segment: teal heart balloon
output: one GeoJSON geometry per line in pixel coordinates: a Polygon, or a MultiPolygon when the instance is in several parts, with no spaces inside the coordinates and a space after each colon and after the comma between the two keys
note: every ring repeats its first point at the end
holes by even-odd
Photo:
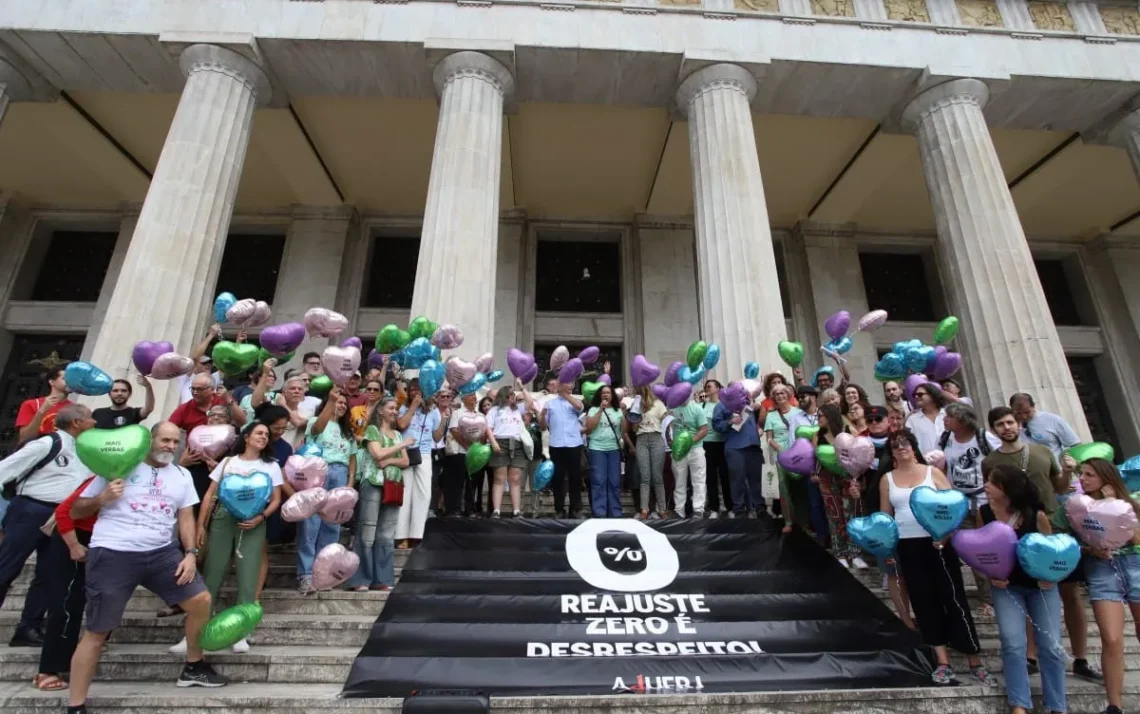
{"type": "Polygon", "coordinates": [[[426,360],[420,368],[419,376],[420,386],[423,393],[424,397],[429,398],[433,396],[441,389],[446,378],[446,370],[444,365],[434,360],[426,360]]]}
{"type": "Polygon", "coordinates": [[[258,363],[259,349],[256,345],[248,343],[237,343],[229,341],[219,341],[214,347],[211,354],[214,363],[223,374],[230,376],[242,375],[258,363]]]}
{"type": "Polygon", "coordinates": [[[490,384],[496,382],[500,380],[504,377],[504,372],[501,370],[492,370],[486,374],[486,383],[490,384]]]}
{"type": "Polygon", "coordinates": [[[473,394],[485,386],[487,382],[487,376],[481,373],[476,373],[472,379],[457,390],[460,395],[473,394]]]}
{"type": "Polygon", "coordinates": [[[68,390],[85,396],[101,396],[109,393],[111,389],[113,380],[109,375],[97,367],[87,362],[77,361],[67,365],[64,374],[65,380],[68,390]]]}
{"type": "Polygon", "coordinates": [[[913,489],[909,500],[911,511],[919,525],[931,535],[934,540],[941,540],[947,537],[958,528],[968,513],[969,507],[967,498],[958,490],[937,490],[928,486],[920,486],[913,489]]]}
{"type": "Polygon", "coordinates": [[[226,322],[226,315],[228,311],[237,301],[236,296],[229,292],[222,292],[216,298],[214,304],[214,323],[223,324],[226,322]]]}
{"type": "Polygon", "coordinates": [[[306,443],[297,449],[295,453],[300,456],[307,457],[314,457],[323,458],[323,448],[315,443],[306,443]]]}
{"type": "Polygon", "coordinates": [[[758,363],[754,361],[748,361],[744,367],[744,377],[747,379],[758,379],[760,372],[760,368],[758,363]]]}
{"type": "Polygon", "coordinates": [[[1059,582],[1069,575],[1077,566],[1081,557],[1079,544],[1073,537],[1067,534],[1044,535],[1040,533],[1030,533],[1021,538],[1017,547],[1018,560],[1025,573],[1034,579],[1052,582],[1059,582]]]}
{"type": "Polygon", "coordinates": [[[881,512],[876,512],[867,517],[853,518],[847,524],[848,537],[860,547],[879,558],[889,557],[896,549],[899,539],[899,531],[896,521],[890,516],[881,512]]]}
{"type": "Polygon", "coordinates": [[[226,649],[249,636],[261,621],[263,614],[262,606],[256,602],[233,606],[220,612],[205,625],[199,637],[199,644],[203,650],[214,651],[226,649]]]}
{"type": "Polygon", "coordinates": [[[547,488],[551,484],[555,469],[554,463],[550,460],[543,460],[536,469],[533,480],[534,482],[534,487],[536,491],[541,491],[547,488]]]}
{"type": "Polygon", "coordinates": [[[222,506],[239,522],[247,521],[263,513],[272,496],[273,486],[270,476],[263,471],[256,471],[249,474],[228,473],[223,475],[217,489],[218,499],[222,506]]]}
{"type": "Polygon", "coordinates": [[[150,430],[138,424],[114,429],[89,429],[81,433],[76,440],[76,452],[81,462],[92,472],[108,480],[117,480],[132,472],[143,460],[149,452],[151,444],[150,430]]]}

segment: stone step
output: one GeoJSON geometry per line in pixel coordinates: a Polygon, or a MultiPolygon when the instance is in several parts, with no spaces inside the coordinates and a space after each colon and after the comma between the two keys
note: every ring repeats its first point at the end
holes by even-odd
{"type": "MultiPolygon", "coordinates": [[[[385,591],[372,591],[360,593],[339,589],[303,595],[292,588],[288,589],[266,589],[262,594],[261,603],[266,614],[329,615],[377,615],[386,601],[389,593],[385,591]]],[[[141,586],[128,602],[127,612],[145,614],[152,614],[165,607],[165,603],[141,586]]],[[[20,613],[26,594],[11,592],[6,600],[0,613],[20,613]]],[[[236,602],[236,588],[223,586],[219,595],[219,609],[236,602]]]]}

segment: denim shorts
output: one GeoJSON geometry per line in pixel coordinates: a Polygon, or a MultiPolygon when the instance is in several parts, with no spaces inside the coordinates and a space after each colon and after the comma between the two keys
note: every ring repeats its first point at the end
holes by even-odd
{"type": "Polygon", "coordinates": [[[1140,603],[1140,554],[1133,553],[1117,556],[1110,560],[1093,557],[1085,557],[1085,573],[1088,584],[1090,601],[1104,601],[1140,603]]]}

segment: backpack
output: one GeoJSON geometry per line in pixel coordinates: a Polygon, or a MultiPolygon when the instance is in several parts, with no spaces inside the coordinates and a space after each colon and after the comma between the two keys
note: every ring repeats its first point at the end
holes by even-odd
{"type": "MultiPolygon", "coordinates": [[[[57,458],[62,448],[62,440],[58,433],[54,432],[47,435],[51,441],[48,453],[38,461],[25,473],[20,477],[5,483],[1,494],[5,500],[11,501],[17,494],[17,488],[35,473],[57,458]]],[[[21,448],[25,447],[33,441],[26,442],[21,448]]]]}
{"type": "MultiPolygon", "coordinates": [[[[992,452],[992,447],[988,441],[986,433],[984,429],[976,433],[976,437],[981,455],[984,457],[992,452]]],[[[939,450],[945,451],[953,432],[949,430],[945,430],[942,435],[939,442],[939,450]]]]}

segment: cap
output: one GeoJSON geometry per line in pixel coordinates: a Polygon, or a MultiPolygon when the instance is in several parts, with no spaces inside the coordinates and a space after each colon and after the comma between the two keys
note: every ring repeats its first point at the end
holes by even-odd
{"type": "Polygon", "coordinates": [[[871,406],[865,410],[865,416],[868,421],[879,419],[885,419],[889,417],[889,412],[887,408],[883,406],[879,406],[871,406]]]}
{"type": "Polygon", "coordinates": [[[797,399],[807,395],[818,396],[819,390],[813,386],[804,384],[797,387],[796,392],[797,399]]]}

